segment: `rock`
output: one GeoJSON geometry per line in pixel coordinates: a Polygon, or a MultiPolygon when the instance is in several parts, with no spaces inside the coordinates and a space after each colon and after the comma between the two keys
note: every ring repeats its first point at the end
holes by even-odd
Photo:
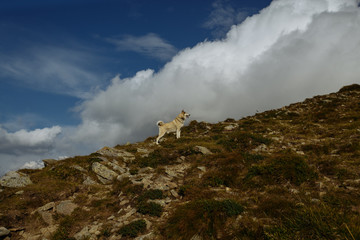
{"type": "Polygon", "coordinates": [[[92,186],[90,185],[95,185],[98,183],[91,178],[92,177],[87,176],[87,178],[83,181],[83,185],[87,185],[92,186]]]}
{"type": "Polygon", "coordinates": [[[78,205],[69,200],[65,200],[65,201],[60,202],[56,207],[55,209],[58,214],[69,215],[78,207],[78,205]]]}
{"type": "Polygon", "coordinates": [[[204,166],[198,166],[197,168],[203,172],[206,172],[206,167],[204,166]]]}
{"type": "Polygon", "coordinates": [[[10,231],[4,227],[0,227],[0,237],[4,237],[10,234],[10,231]]]}
{"type": "Polygon", "coordinates": [[[265,144],[262,144],[258,146],[254,149],[252,150],[255,152],[263,152],[267,151],[268,148],[267,147],[265,144]]]}
{"type": "Polygon", "coordinates": [[[229,125],[228,125],[224,127],[224,130],[227,131],[232,131],[238,127],[237,125],[231,125],[233,124],[229,125]]]}
{"type": "Polygon", "coordinates": [[[40,229],[41,234],[43,238],[40,238],[43,240],[51,237],[54,232],[58,229],[58,225],[53,225],[43,228],[40,229]]]}
{"type": "Polygon", "coordinates": [[[197,234],[193,236],[190,240],[203,240],[203,238],[199,235],[197,234]]]}
{"type": "Polygon", "coordinates": [[[101,149],[96,152],[98,153],[105,156],[117,157],[121,157],[125,160],[123,161],[131,161],[135,159],[135,156],[132,154],[124,150],[121,150],[113,148],[107,147],[105,147],[101,149]]]}
{"type": "Polygon", "coordinates": [[[148,157],[151,152],[153,152],[153,150],[151,150],[143,148],[137,148],[137,152],[141,154],[140,156],[143,157],[148,157]]]}
{"type": "Polygon", "coordinates": [[[19,187],[23,187],[32,184],[32,182],[29,177],[29,176],[23,173],[18,172],[14,171],[11,171],[7,173],[0,179],[0,185],[6,187],[14,188],[19,187]]]}
{"type": "Polygon", "coordinates": [[[72,165],[74,166],[69,166],[72,168],[80,171],[81,172],[85,172],[83,173],[87,172],[84,168],[78,165],[72,165]]]}
{"type": "Polygon", "coordinates": [[[117,178],[118,181],[121,181],[125,179],[130,177],[131,175],[128,173],[123,173],[125,174],[118,175],[117,178]]]}
{"type": "Polygon", "coordinates": [[[74,235],[74,238],[77,240],[87,239],[87,238],[91,237],[91,234],[89,232],[89,227],[87,226],[85,226],[82,230],[74,235]]]}
{"type": "Polygon", "coordinates": [[[204,155],[209,155],[213,153],[208,149],[206,147],[200,146],[195,146],[194,150],[203,154],[204,155]]]}
{"type": "Polygon", "coordinates": [[[55,165],[58,161],[54,159],[45,159],[43,160],[42,160],[44,164],[45,167],[50,166],[51,166],[55,165]]]}
{"type": "Polygon", "coordinates": [[[111,183],[118,175],[118,174],[98,162],[94,162],[92,165],[92,170],[97,174],[100,181],[105,184],[111,183]],[[100,179],[99,177],[100,175],[100,179]]]}
{"type": "Polygon", "coordinates": [[[171,195],[175,197],[176,198],[180,197],[179,196],[177,192],[177,190],[176,192],[173,188],[172,190],[170,190],[171,195]]]}
{"type": "Polygon", "coordinates": [[[55,208],[55,204],[54,202],[50,202],[44,205],[45,206],[39,207],[36,211],[40,212],[38,211],[47,211],[52,209],[55,208]]]}

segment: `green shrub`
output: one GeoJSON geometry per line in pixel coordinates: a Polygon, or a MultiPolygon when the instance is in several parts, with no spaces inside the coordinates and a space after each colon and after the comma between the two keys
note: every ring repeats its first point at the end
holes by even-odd
{"type": "Polygon", "coordinates": [[[152,202],[140,202],[137,206],[137,212],[142,213],[140,214],[155,216],[160,217],[162,213],[163,209],[164,208],[160,205],[156,203],[152,202]]]}
{"type": "Polygon", "coordinates": [[[138,200],[139,202],[141,201],[145,201],[149,199],[153,200],[156,199],[161,199],[163,198],[163,194],[162,190],[158,189],[151,189],[144,192],[144,193],[140,195],[138,200]]]}
{"type": "Polygon", "coordinates": [[[170,164],[176,161],[176,160],[179,155],[175,153],[165,149],[156,149],[156,150],[152,152],[146,157],[140,158],[134,161],[134,163],[138,165],[140,168],[149,167],[155,168],[160,165],[165,165],[170,164]]]}
{"type": "Polygon", "coordinates": [[[141,233],[145,232],[146,228],[146,224],[145,220],[136,220],[138,221],[134,221],[122,227],[118,232],[120,234],[125,237],[130,237],[134,238],[138,236],[139,233],[141,233]]]}

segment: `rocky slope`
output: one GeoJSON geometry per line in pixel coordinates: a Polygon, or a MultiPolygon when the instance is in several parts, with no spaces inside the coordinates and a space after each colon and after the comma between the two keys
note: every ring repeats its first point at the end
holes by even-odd
{"type": "Polygon", "coordinates": [[[229,119],[216,124],[193,121],[182,130],[182,139],[168,134],[158,146],[154,144],[154,136],[138,143],[112,147],[105,147],[88,156],[78,156],[60,161],[44,160],[46,167],[39,170],[24,169],[7,174],[0,181],[0,239],[52,240],[71,239],[81,240],[98,239],[244,239],[360,239],[360,144],[360,84],[343,87],[339,92],[307,99],[303,102],[238,120],[229,119]]]}

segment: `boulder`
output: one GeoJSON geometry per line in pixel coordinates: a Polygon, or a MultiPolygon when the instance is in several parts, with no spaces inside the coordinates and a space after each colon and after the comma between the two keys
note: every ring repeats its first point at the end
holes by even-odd
{"type": "Polygon", "coordinates": [[[100,181],[105,184],[110,183],[118,176],[118,174],[98,162],[94,162],[92,165],[92,170],[97,174],[100,181]]]}
{"type": "Polygon", "coordinates": [[[19,187],[23,187],[32,184],[32,182],[29,177],[29,176],[23,173],[18,172],[14,171],[11,171],[7,173],[0,179],[0,184],[1,186],[14,188],[19,187]]]}
{"type": "Polygon", "coordinates": [[[0,237],[4,237],[10,234],[10,231],[4,227],[0,227],[0,237]]]}
{"type": "Polygon", "coordinates": [[[69,215],[78,207],[78,205],[74,203],[70,200],[67,200],[60,202],[56,207],[55,209],[58,214],[69,215]]]}
{"type": "Polygon", "coordinates": [[[45,167],[50,166],[51,166],[55,165],[58,161],[54,159],[45,159],[43,160],[42,160],[44,164],[45,167]]]}
{"type": "Polygon", "coordinates": [[[195,146],[194,150],[203,154],[204,155],[209,155],[213,153],[208,149],[206,147],[200,146],[195,146]]]}

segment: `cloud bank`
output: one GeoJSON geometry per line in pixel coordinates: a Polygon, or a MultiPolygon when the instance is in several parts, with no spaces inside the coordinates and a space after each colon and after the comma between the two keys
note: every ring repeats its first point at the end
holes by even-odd
{"type": "Polygon", "coordinates": [[[192,48],[185,49],[179,53],[157,73],[149,69],[138,72],[134,77],[122,79],[118,77],[114,78],[110,86],[91,99],[83,103],[81,114],[84,123],[75,132],[76,139],[96,138],[101,143],[120,143],[139,140],[157,132],[155,124],[156,120],[170,121],[183,108],[192,114],[193,119],[215,122],[230,117],[239,118],[256,112],[278,107],[319,94],[335,91],[344,85],[359,81],[360,69],[355,66],[360,59],[360,15],[356,0],[307,0],[301,1],[277,0],[258,14],[248,18],[240,24],[232,27],[224,39],[216,41],[205,41],[192,48]]]}
{"type": "Polygon", "coordinates": [[[170,121],[183,109],[192,114],[190,120],[217,122],[229,117],[238,118],[253,114],[257,111],[262,111],[283,106],[316,95],[336,91],[343,86],[352,83],[359,83],[360,69],[357,65],[360,60],[360,11],[356,0],[275,0],[258,14],[248,18],[240,24],[233,26],[224,39],[215,41],[204,41],[193,47],[182,50],[157,73],[150,69],[139,71],[135,76],[128,78],[115,77],[107,88],[81,104],[79,112],[83,121],[79,126],[68,128],[62,127],[62,134],[56,137],[54,149],[62,155],[70,155],[88,153],[106,145],[112,146],[117,144],[142,140],[149,136],[157,134],[156,120],[170,121]]]}

